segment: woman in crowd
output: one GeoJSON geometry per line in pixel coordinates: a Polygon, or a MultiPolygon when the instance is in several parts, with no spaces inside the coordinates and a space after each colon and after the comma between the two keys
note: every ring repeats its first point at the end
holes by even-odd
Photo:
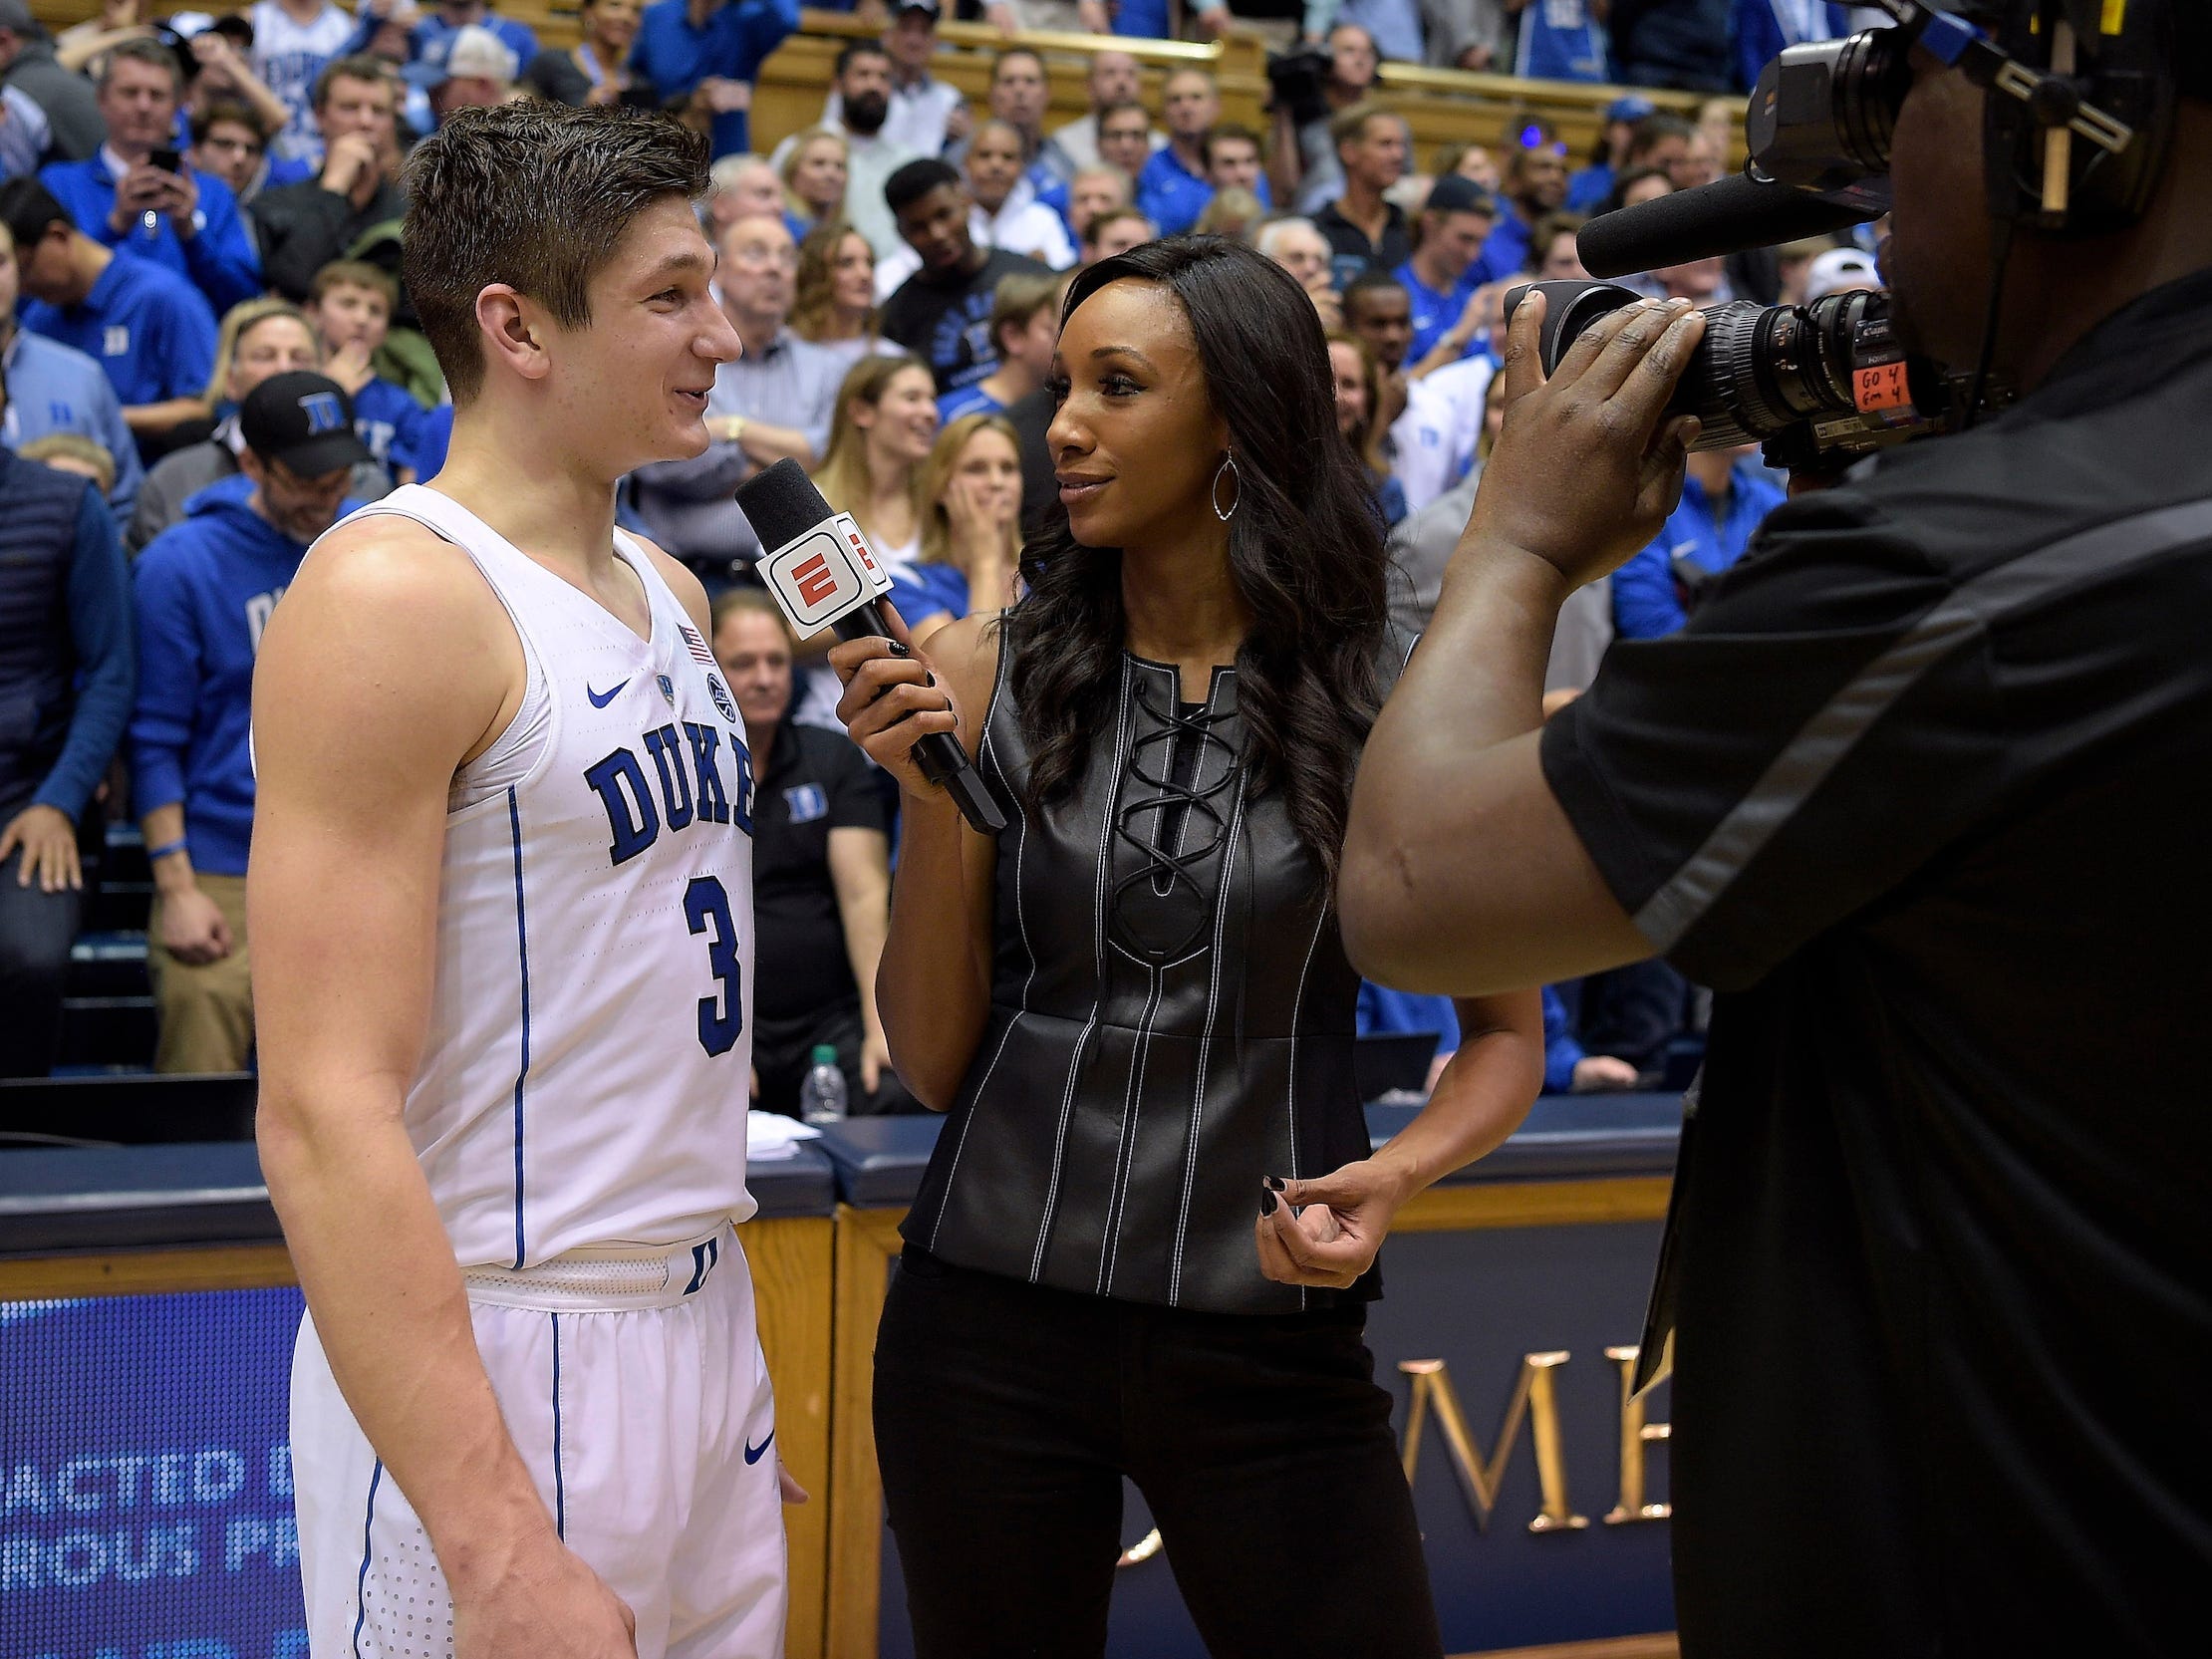
{"type": "Polygon", "coordinates": [[[1407,507],[1403,489],[1391,473],[1385,447],[1388,433],[1373,420],[1381,398],[1379,365],[1365,342],[1347,333],[1333,332],[1327,336],[1337,428],[1357,460],[1388,526],[1394,526],[1406,517],[1407,507]]]}
{"type": "Polygon", "coordinates": [[[976,126],[964,163],[969,190],[984,224],[976,243],[1030,256],[1059,271],[1075,264],[1076,253],[1065,223],[1056,212],[1036,200],[1034,186],[1025,175],[1024,145],[1020,135],[1004,121],[986,120],[976,126]]]}
{"type": "Polygon", "coordinates": [[[1012,602],[1020,546],[1018,528],[1022,489],[1018,441],[1012,426],[996,415],[976,413],[955,418],[942,430],[921,475],[922,495],[929,504],[917,561],[891,567],[894,601],[916,644],[924,644],[941,628],[978,611],[993,612],[1012,602]]]}
{"type": "Polygon", "coordinates": [[[618,102],[633,83],[626,63],[640,25],[640,0],[582,0],[577,14],[582,37],[573,48],[541,50],[523,71],[522,82],[545,100],[571,106],[603,105],[618,102]]]}
{"type": "Polygon", "coordinates": [[[872,358],[854,367],[841,386],[824,460],[812,477],[833,510],[850,513],[885,560],[911,562],[919,553],[927,507],[921,491],[921,468],[932,452],[939,424],[934,380],[926,364],[911,356],[872,358]]]}
{"type": "Polygon", "coordinates": [[[794,1117],[816,1046],[834,1048],[855,1114],[920,1110],[893,1073],[876,1008],[875,979],[887,930],[889,878],[885,799],[866,760],[843,733],[793,719],[794,642],[775,602],[759,588],[735,587],[718,596],[711,611],[711,647],[742,718],[755,785],[753,824],[754,937],[758,960],[777,967],[757,977],[752,1014],[754,1105],[794,1117]]]}
{"type": "Polygon", "coordinates": [[[1469,178],[1495,193],[1501,188],[1502,177],[1498,163],[1491,150],[1480,144],[1468,143],[1450,143],[1441,146],[1436,155],[1433,170],[1434,177],[1456,172],[1469,178]]]}
{"type": "Polygon", "coordinates": [[[1103,1652],[1126,1474],[1145,1493],[1200,1636],[1224,1659],[1310,1652],[1430,1659],[1441,1651],[1418,1529],[1363,1329],[1377,1250],[1400,1204],[1508,1136],[1538,1089],[1543,1043],[1534,992],[1461,1003],[1464,1044],[1422,1113],[1384,1149],[1372,1153],[1352,1067],[1357,977],[1343,954],[1331,896],[1353,768],[1406,648],[1387,631],[1381,528],[1357,465],[1336,431],[1327,352],[1310,301],[1278,267],[1240,243],[1180,236],[1102,262],[1074,280],[1060,338],[1067,379],[1048,435],[1061,501],[1021,560],[1027,591],[1009,611],[948,625],[917,658],[878,638],[836,648],[847,728],[903,789],[900,872],[879,994],[900,1076],[926,1105],[953,1111],[905,1231],[876,1345],[876,1442],[920,1656],[1103,1652]],[[911,760],[917,735],[958,730],[1010,819],[997,838],[973,834],[911,760]]]}
{"type": "Polygon", "coordinates": [[[1577,238],[1585,219],[1580,215],[1562,212],[1542,215],[1534,224],[1530,233],[1527,275],[1537,280],[1588,280],[1588,273],[1580,261],[1577,238]]]}
{"type": "Polygon", "coordinates": [[[999,357],[999,366],[984,379],[941,396],[939,403],[940,423],[948,423],[968,414],[997,414],[1037,391],[1047,380],[1057,341],[1059,302],[1065,279],[1059,275],[1016,273],[998,279],[987,324],[990,340],[999,357]]]}
{"type": "Polygon", "coordinates": [[[815,229],[800,244],[794,303],[788,323],[800,337],[835,354],[847,372],[866,357],[902,355],[902,349],[881,337],[879,309],[875,300],[875,255],[866,238],[847,224],[837,223],[815,229]]]}
{"type": "Polygon", "coordinates": [[[786,196],[785,213],[795,239],[802,240],[813,230],[836,224],[844,220],[844,202],[848,178],[848,146],[844,136],[819,126],[794,138],[779,170],[786,196]]]}
{"type": "Polygon", "coordinates": [[[1668,171],[1664,167],[1647,166],[1632,169],[1620,175],[1598,212],[1609,212],[1650,201],[1674,191],[1675,186],[1668,171]]]}

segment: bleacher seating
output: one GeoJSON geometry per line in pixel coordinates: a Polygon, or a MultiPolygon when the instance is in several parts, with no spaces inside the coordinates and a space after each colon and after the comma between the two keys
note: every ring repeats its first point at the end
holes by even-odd
{"type": "MultiPolygon", "coordinates": [[[[1263,127],[1266,92],[1263,43],[1256,33],[1234,29],[1225,41],[1203,45],[1073,33],[1029,32],[1009,39],[987,24],[942,22],[937,73],[979,105],[987,88],[992,55],[1014,41],[1043,53],[1051,81],[1051,127],[1080,118],[1088,108],[1085,78],[1088,55],[1103,48],[1130,52],[1143,65],[1146,102],[1157,109],[1162,78],[1175,68],[1193,65],[1210,69],[1220,84],[1225,119],[1263,127]]],[[[1544,122],[1577,156],[1589,151],[1601,127],[1604,108],[1627,89],[1600,85],[1516,79],[1508,76],[1385,62],[1379,91],[1405,114],[1413,131],[1417,160],[1450,141],[1496,143],[1531,120],[1544,122]]],[[[881,30],[846,13],[809,8],[802,11],[800,29],[764,63],[751,118],[756,147],[762,150],[818,119],[837,50],[851,37],[874,38],[881,30]]],[[[531,27],[546,47],[569,46],[579,38],[575,6],[540,0],[497,0],[497,11],[531,27]]],[[[97,0],[31,0],[34,13],[56,30],[97,13],[97,0]]],[[[1660,107],[1693,119],[1702,100],[1697,95],[1635,88],[1660,107]]],[[[230,9],[163,0],[160,12],[230,9]]]]}

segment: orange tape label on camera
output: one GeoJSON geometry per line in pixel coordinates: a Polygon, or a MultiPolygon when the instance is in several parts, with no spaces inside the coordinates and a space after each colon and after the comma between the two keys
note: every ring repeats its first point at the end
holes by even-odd
{"type": "Polygon", "coordinates": [[[1911,402],[1907,364],[1900,362],[1860,367],[1853,373],[1854,400],[1857,412],[1867,414],[1909,407],[1911,402]]]}

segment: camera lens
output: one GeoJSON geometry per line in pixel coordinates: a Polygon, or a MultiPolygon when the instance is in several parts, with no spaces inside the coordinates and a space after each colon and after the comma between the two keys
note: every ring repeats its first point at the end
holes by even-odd
{"type": "MultiPolygon", "coordinates": [[[[1863,423],[1870,412],[1903,402],[1862,379],[1895,366],[1901,384],[1902,356],[1891,349],[1886,295],[1857,291],[1827,296],[1809,307],[1763,307],[1745,300],[1708,309],[1705,334],[1664,414],[1669,417],[1690,414],[1701,420],[1700,450],[1769,441],[1798,428],[1809,428],[1816,438],[1863,423]]],[[[1589,282],[1550,282],[1534,285],[1546,294],[1546,314],[1540,340],[1540,357],[1548,375],[1583,331],[1641,297],[1618,285],[1589,282]]],[[[1527,290],[1509,297],[1509,313],[1527,290]]]]}

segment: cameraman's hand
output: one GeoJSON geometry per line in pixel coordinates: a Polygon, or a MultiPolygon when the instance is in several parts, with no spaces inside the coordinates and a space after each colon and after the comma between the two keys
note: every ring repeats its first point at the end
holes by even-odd
{"type": "Polygon", "coordinates": [[[1687,301],[1641,302],[1605,317],[1578,338],[1546,381],[1538,354],[1545,296],[1531,292],[1513,316],[1507,339],[1505,423],[1480,484],[1466,539],[1514,545],[1551,564],[1571,587],[1579,587],[1617,568],[1655,536],[1680,499],[1687,453],[1701,427],[1691,415],[1661,420],[1666,406],[1702,335],[1706,320],[1687,301]]]}

